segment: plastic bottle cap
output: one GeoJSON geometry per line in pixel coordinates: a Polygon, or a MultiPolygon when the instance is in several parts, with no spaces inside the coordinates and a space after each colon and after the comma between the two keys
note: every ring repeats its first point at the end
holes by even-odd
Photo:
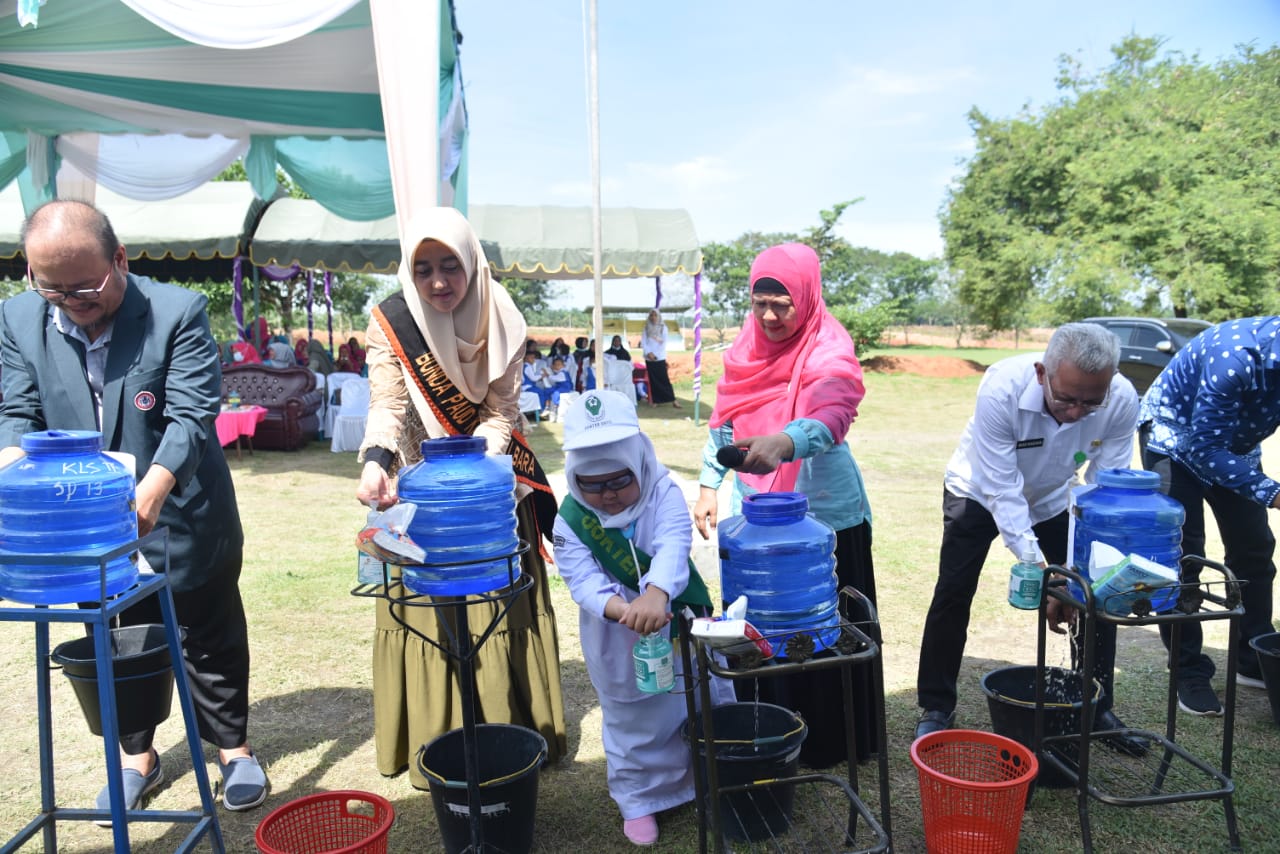
{"type": "Polygon", "coordinates": [[[756,493],[745,497],[742,502],[742,515],[751,522],[769,523],[767,522],[783,523],[796,518],[802,518],[808,512],[808,500],[806,494],[795,492],[778,492],[776,493],[756,493]]]}
{"type": "Polygon", "coordinates": [[[487,449],[487,440],[482,436],[461,434],[425,440],[420,445],[421,452],[424,458],[431,457],[466,454],[484,454],[487,449]]]}

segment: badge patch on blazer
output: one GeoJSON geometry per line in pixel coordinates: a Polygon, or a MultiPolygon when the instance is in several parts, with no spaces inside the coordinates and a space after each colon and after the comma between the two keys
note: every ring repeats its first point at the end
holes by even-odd
{"type": "Polygon", "coordinates": [[[1027,439],[1018,441],[1015,446],[1016,450],[1020,450],[1025,449],[1041,447],[1044,445],[1044,438],[1038,438],[1036,439],[1027,439]]]}
{"type": "Polygon", "coordinates": [[[149,411],[156,405],[156,399],[154,394],[148,391],[141,391],[135,397],[133,402],[136,408],[141,411],[149,411]]]}

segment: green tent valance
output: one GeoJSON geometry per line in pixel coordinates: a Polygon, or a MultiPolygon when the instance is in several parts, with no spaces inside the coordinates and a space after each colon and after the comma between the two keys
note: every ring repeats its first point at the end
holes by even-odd
{"type": "MultiPolygon", "coordinates": [[[[369,272],[394,273],[401,256],[394,217],[362,223],[342,219],[309,200],[279,199],[264,212],[250,245],[250,258],[256,265],[300,266],[342,272],[369,272]]],[[[493,205],[471,204],[468,214],[497,276],[548,279],[592,279],[592,247],[591,208],[582,207],[493,205]]],[[[701,271],[702,255],[690,215],[680,209],[646,209],[625,207],[603,209],[603,278],[649,277],[683,272],[692,275],[701,271]]]]}
{"type": "MultiPolygon", "coordinates": [[[[297,266],[334,272],[395,273],[401,254],[394,216],[366,222],[340,218],[314,201],[281,197],[267,204],[256,198],[248,182],[214,182],[173,199],[141,202],[98,188],[95,203],[107,213],[138,272],[178,280],[230,278],[230,260],[246,254],[255,266],[297,266]],[[167,261],[163,268],[144,267],[148,262],[167,261]],[[210,268],[209,261],[223,262],[210,268]]],[[[589,207],[471,205],[470,216],[496,274],[505,277],[555,279],[591,279],[591,220],[589,207]]],[[[685,210],[627,208],[603,210],[603,278],[629,278],[700,272],[703,261],[692,221],[685,210]]],[[[25,262],[20,253],[19,232],[24,212],[16,185],[0,190],[0,275],[21,276],[25,262]]]]}
{"type": "MultiPolygon", "coordinates": [[[[587,207],[490,205],[472,205],[468,215],[498,276],[547,279],[593,279],[592,210],[587,207]]],[[[702,270],[702,255],[690,215],[682,209],[603,208],[602,213],[602,278],[643,278],[682,272],[692,276],[702,270]]]]}
{"type": "MultiPolygon", "coordinates": [[[[125,247],[133,270],[144,275],[180,281],[231,279],[233,258],[246,254],[256,223],[268,203],[256,198],[248,182],[216,182],[203,185],[177,198],[159,201],[137,201],[98,187],[95,194],[95,204],[110,217],[117,236],[125,247]]],[[[0,190],[0,276],[19,279],[25,272],[25,258],[21,255],[20,230],[25,213],[17,184],[0,190]]]]}

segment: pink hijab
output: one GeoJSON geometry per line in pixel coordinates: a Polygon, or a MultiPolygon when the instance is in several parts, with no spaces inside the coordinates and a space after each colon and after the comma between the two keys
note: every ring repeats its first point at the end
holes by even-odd
{"type": "MultiPolygon", "coordinates": [[[[753,262],[750,273],[752,290],[760,279],[771,278],[784,285],[797,311],[797,331],[783,342],[771,342],[749,313],[742,330],[724,357],[724,374],[717,386],[717,401],[709,422],[712,429],[731,421],[735,438],[776,433],[796,418],[812,418],[826,425],[837,443],[843,442],[865,392],[860,364],[849,332],[826,310],[821,291],[820,259],[809,246],[792,243],[766,248],[753,262]]],[[[737,474],[744,483],[759,491],[792,491],[801,463],[785,463],[768,475],[737,474]]]]}

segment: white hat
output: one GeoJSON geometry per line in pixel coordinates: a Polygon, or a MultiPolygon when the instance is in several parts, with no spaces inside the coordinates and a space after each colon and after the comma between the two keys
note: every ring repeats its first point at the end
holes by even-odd
{"type": "Polygon", "coordinates": [[[612,443],[640,433],[637,413],[633,402],[621,393],[610,390],[593,390],[581,395],[571,406],[563,419],[564,437],[563,449],[567,451],[612,443]]]}

